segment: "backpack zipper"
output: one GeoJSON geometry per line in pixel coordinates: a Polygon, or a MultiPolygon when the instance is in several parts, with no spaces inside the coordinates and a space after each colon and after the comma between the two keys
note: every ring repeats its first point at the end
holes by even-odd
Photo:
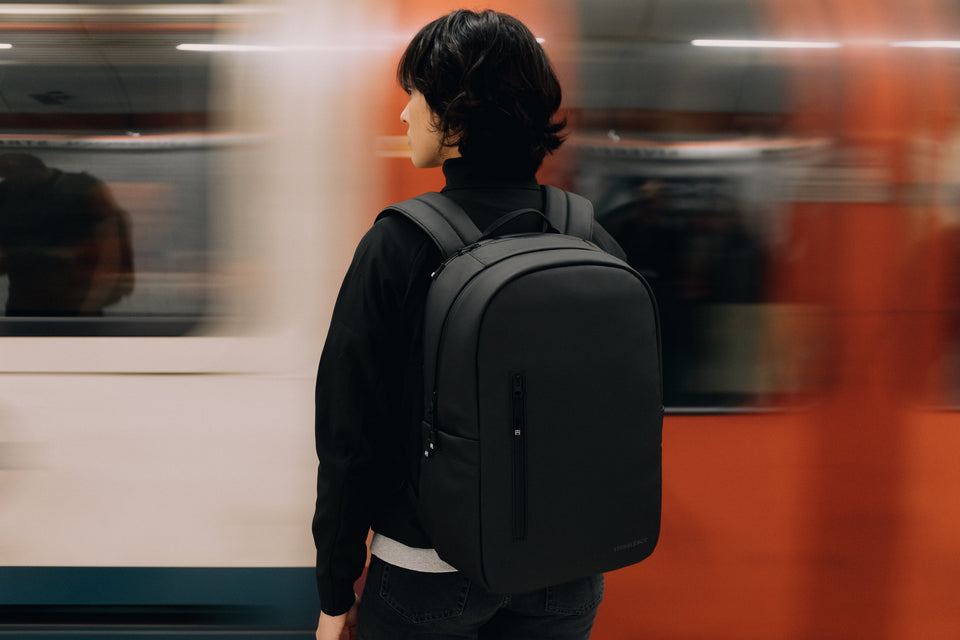
{"type": "Polygon", "coordinates": [[[464,254],[472,251],[481,245],[481,242],[474,242],[458,249],[455,253],[446,258],[430,275],[430,279],[433,280],[439,275],[454,258],[462,256],[464,254]]]}
{"type": "Polygon", "coordinates": [[[525,440],[526,436],[525,413],[525,383],[523,372],[512,374],[512,407],[513,411],[512,432],[512,474],[513,490],[512,494],[513,506],[513,540],[524,540],[526,536],[526,461],[525,440]]]}
{"type": "Polygon", "coordinates": [[[434,390],[431,397],[431,402],[424,419],[421,423],[421,434],[424,445],[424,449],[423,453],[424,457],[429,459],[436,451],[438,431],[436,424],[437,404],[437,392],[434,390]]]}

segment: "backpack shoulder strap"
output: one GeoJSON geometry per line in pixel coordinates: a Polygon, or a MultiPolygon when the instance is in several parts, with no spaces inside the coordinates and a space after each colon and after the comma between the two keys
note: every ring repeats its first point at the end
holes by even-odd
{"type": "Polygon", "coordinates": [[[545,206],[545,215],[553,226],[562,233],[581,238],[588,241],[592,241],[592,235],[594,216],[592,203],[587,199],[577,194],[565,191],[550,185],[543,185],[545,206]]]}
{"type": "Polygon", "coordinates": [[[405,216],[424,230],[441,252],[443,259],[447,259],[461,248],[478,240],[481,236],[481,232],[462,208],[454,201],[448,197],[436,192],[431,192],[391,205],[379,214],[377,220],[394,212],[405,216]]]}

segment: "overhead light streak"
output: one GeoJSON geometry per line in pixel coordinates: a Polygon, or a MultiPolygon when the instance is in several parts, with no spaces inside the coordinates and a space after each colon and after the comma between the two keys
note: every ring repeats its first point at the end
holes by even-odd
{"type": "Polygon", "coordinates": [[[315,45],[276,45],[236,44],[224,43],[220,44],[206,43],[184,43],[176,46],[177,50],[184,51],[214,53],[343,53],[351,52],[364,53],[390,50],[386,43],[366,43],[315,45]]]}
{"type": "Polygon", "coordinates": [[[12,44],[4,43],[0,43],[0,49],[9,49],[13,48],[13,45],[12,44]]]}
{"type": "Polygon", "coordinates": [[[891,42],[890,46],[894,47],[915,48],[935,48],[960,49],[960,41],[951,41],[924,40],[920,41],[911,41],[891,42]]]}
{"type": "Polygon", "coordinates": [[[185,51],[208,52],[278,52],[288,50],[288,47],[264,45],[217,44],[181,44],[176,47],[177,50],[185,51]]]}
{"type": "Polygon", "coordinates": [[[0,15],[48,16],[53,15],[134,15],[149,16],[175,15],[184,16],[211,15],[253,15],[278,12],[277,8],[265,6],[225,5],[219,4],[165,4],[131,5],[79,4],[28,4],[0,3],[0,15]]]}
{"type": "Polygon", "coordinates": [[[786,49],[832,49],[842,47],[839,42],[810,41],[761,40],[709,39],[696,39],[691,42],[692,46],[702,47],[743,48],[786,49]]]}

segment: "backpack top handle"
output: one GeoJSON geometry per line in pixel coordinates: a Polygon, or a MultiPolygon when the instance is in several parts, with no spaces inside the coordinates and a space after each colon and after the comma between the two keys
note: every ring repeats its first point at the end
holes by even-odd
{"type": "Polygon", "coordinates": [[[535,215],[539,217],[542,224],[541,232],[547,232],[560,233],[559,231],[541,211],[531,208],[524,208],[507,213],[497,219],[486,229],[478,240],[479,241],[498,236],[500,229],[518,218],[528,215],[535,215]]]}

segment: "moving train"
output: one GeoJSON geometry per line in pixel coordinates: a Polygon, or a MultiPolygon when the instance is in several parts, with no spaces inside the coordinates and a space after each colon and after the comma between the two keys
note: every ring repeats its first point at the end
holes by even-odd
{"type": "MultiPolygon", "coordinates": [[[[640,565],[611,573],[593,636],[601,640],[955,638],[960,630],[960,465],[960,346],[957,255],[960,223],[960,141],[955,96],[959,87],[960,5],[947,0],[491,0],[485,6],[511,12],[532,27],[556,65],[564,84],[568,139],[539,177],[592,198],[599,218],[654,287],[662,313],[665,387],[663,526],[658,550],[640,565]]],[[[124,230],[133,290],[90,312],[13,313],[19,269],[8,237],[2,237],[0,348],[0,638],[102,638],[311,637],[318,611],[310,531],[316,467],[312,426],[313,378],[336,293],[357,241],[384,205],[443,185],[439,171],[412,168],[399,116],[406,98],[392,77],[397,58],[415,29],[461,3],[442,0],[186,2],[2,3],[0,12],[0,236],[9,236],[9,193],[17,184],[3,165],[35,158],[49,175],[86,176],[124,230]]]]}

